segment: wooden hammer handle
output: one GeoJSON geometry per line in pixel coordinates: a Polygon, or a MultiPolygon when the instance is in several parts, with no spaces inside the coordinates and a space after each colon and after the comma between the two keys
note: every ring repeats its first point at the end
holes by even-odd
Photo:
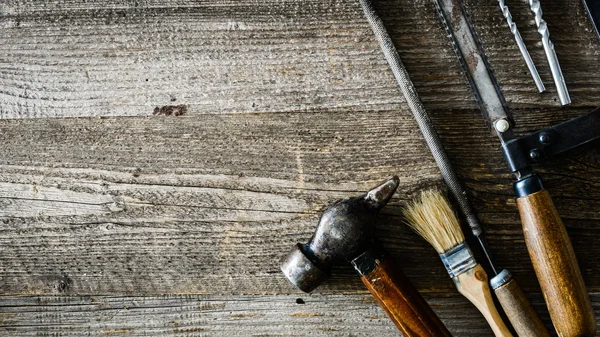
{"type": "Polygon", "coordinates": [[[383,260],[375,259],[373,267],[368,273],[363,274],[355,264],[355,268],[361,273],[361,278],[363,282],[403,335],[407,337],[439,337],[452,336],[436,314],[401,270],[394,266],[393,262],[388,257],[383,260]]]}
{"type": "Polygon", "coordinates": [[[554,326],[559,336],[564,337],[581,337],[594,336],[596,331],[595,317],[570,239],[547,190],[542,190],[518,198],[517,202],[522,222],[526,242],[530,256],[554,326]]]}

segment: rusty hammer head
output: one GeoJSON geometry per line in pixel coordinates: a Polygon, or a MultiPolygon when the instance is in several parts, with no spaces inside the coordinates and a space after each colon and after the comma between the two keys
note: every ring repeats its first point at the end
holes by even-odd
{"type": "Polygon", "coordinates": [[[389,201],[399,185],[399,178],[395,176],[360,196],[342,199],[335,202],[324,212],[314,235],[307,244],[297,244],[292,251],[282,262],[281,269],[288,279],[302,291],[309,292],[316,288],[328,275],[334,263],[345,260],[350,261],[368,249],[374,238],[374,217],[389,201]]]}

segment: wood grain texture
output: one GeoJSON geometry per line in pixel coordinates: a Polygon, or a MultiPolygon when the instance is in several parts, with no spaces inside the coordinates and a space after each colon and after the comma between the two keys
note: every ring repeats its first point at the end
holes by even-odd
{"type": "Polygon", "coordinates": [[[374,260],[375,266],[367,275],[361,275],[361,280],[404,337],[450,337],[452,336],[446,327],[437,315],[406,276],[390,258],[384,258],[384,260],[374,260]]]}
{"type": "MultiPolygon", "coordinates": [[[[0,296],[0,334],[18,337],[24,336],[57,335],[69,337],[74,336],[237,336],[329,336],[342,337],[355,336],[366,337],[371,336],[396,337],[400,336],[396,328],[370,294],[366,292],[362,294],[328,295],[303,294],[268,296],[170,295],[146,296],[0,296]]],[[[489,328],[484,320],[473,319],[480,313],[459,294],[428,293],[425,298],[446,324],[454,336],[474,337],[488,335],[489,328]]],[[[543,300],[537,295],[534,299],[537,309],[543,300]]]]}
{"type": "MultiPolygon", "coordinates": [[[[440,179],[432,159],[422,154],[425,149],[409,118],[392,111],[344,115],[336,113],[181,116],[176,118],[34,119],[0,121],[2,200],[1,238],[3,250],[0,273],[2,293],[56,293],[56,283],[69,278],[69,286],[61,291],[74,294],[199,292],[236,293],[278,293],[292,288],[279,272],[278,262],[295,242],[304,242],[312,235],[321,211],[335,199],[362,192],[386,175],[399,174],[402,187],[380,218],[377,234],[419,289],[452,288],[445,271],[434,252],[400,223],[400,205],[411,195],[424,187],[439,184],[440,179]],[[424,265],[432,266],[431,272],[420,267],[424,265]]],[[[508,175],[490,173],[498,160],[486,154],[496,150],[483,129],[472,141],[489,145],[462,157],[461,164],[476,207],[485,223],[490,246],[501,266],[511,269],[527,291],[537,289],[523,240],[508,175]]],[[[586,199],[571,189],[556,188],[575,242],[587,283],[595,290],[600,283],[596,258],[598,230],[597,198],[586,199]]],[[[562,161],[566,166],[582,160],[576,169],[582,180],[571,178],[573,188],[590,188],[597,185],[598,157],[592,156],[587,160],[576,157],[562,161]]],[[[363,289],[349,266],[339,269],[322,291],[338,291],[363,289]]],[[[468,118],[447,114],[445,118],[475,131],[468,118]]],[[[445,137],[457,143],[462,135],[445,137]]]]}
{"type": "MultiPolygon", "coordinates": [[[[58,6],[52,2],[22,0],[5,2],[0,8],[3,33],[0,37],[0,116],[6,118],[78,116],[150,116],[155,108],[177,103],[189,106],[189,113],[312,111],[337,110],[387,109],[403,101],[357,2],[348,0],[326,1],[230,1],[215,3],[208,1],[146,1],[142,2],[106,1],[100,2],[70,1],[58,6]]],[[[474,102],[449,43],[437,19],[432,0],[396,1],[385,0],[376,4],[425,103],[434,108],[445,107],[455,109],[475,106],[474,102]]],[[[548,94],[538,95],[502,16],[496,1],[469,1],[469,8],[508,102],[515,107],[545,105],[558,106],[548,68],[526,4],[509,4],[514,16],[525,22],[519,26],[549,90],[548,94]]],[[[594,39],[580,2],[563,0],[543,8],[575,106],[600,106],[600,100],[596,94],[600,88],[596,65],[600,62],[600,46],[594,39]]]]}
{"type": "MultiPolygon", "coordinates": [[[[378,238],[456,336],[491,336],[491,332],[472,304],[457,295],[436,253],[401,223],[400,206],[419,189],[440,184],[440,178],[357,2],[345,0],[220,1],[162,0],[53,1],[11,0],[0,4],[0,248],[0,335],[19,336],[145,335],[222,336],[308,335],[317,336],[397,336],[395,328],[371,298],[350,266],[340,266],[310,300],[317,310],[296,309],[296,290],[279,274],[278,263],[294,243],[308,240],[323,209],[335,199],[358,193],[393,173],[401,177],[400,191],[378,220],[378,238]]],[[[499,266],[511,270],[547,326],[551,326],[525,246],[510,178],[495,140],[485,126],[430,0],[384,0],[375,2],[483,224],[489,246],[499,266]]],[[[538,95],[495,0],[466,0],[467,7],[522,134],[583,114],[600,104],[598,68],[600,48],[579,1],[559,0],[542,4],[574,104],[560,109],[527,3],[511,0],[507,2],[549,91],[538,95]]],[[[600,301],[600,245],[600,147],[596,142],[539,167],[564,219],[597,314],[600,301]]]]}
{"type": "MultiPolygon", "coordinates": [[[[6,118],[68,116],[143,116],[152,114],[156,106],[187,104],[191,113],[313,111],[338,110],[387,109],[402,101],[393,81],[380,81],[392,77],[373,40],[356,1],[306,1],[288,0],[257,3],[253,1],[172,3],[164,1],[137,7],[113,2],[100,3],[70,2],[60,7],[41,2],[18,1],[2,6],[5,32],[0,39],[0,58],[3,62],[1,116],[6,118]],[[377,98],[370,93],[370,88],[378,88],[377,98]]],[[[447,77],[447,64],[453,62],[453,53],[448,52],[441,64],[433,68],[426,64],[420,65],[441,73],[429,80],[431,101],[436,91],[443,90],[450,96],[455,91],[452,84],[462,83],[457,72],[447,77]]],[[[416,18],[403,21],[405,33],[426,42],[415,57],[434,58],[425,51],[443,39],[442,33],[432,37],[425,35],[416,18]]],[[[403,15],[423,10],[425,1],[399,8],[403,15]]],[[[431,26],[435,26],[435,13],[431,9],[427,14],[431,26]]]]}
{"type": "Polygon", "coordinates": [[[494,290],[495,295],[500,303],[503,310],[516,332],[518,336],[545,337],[550,336],[548,331],[542,322],[539,316],[515,280],[512,279],[494,290]]]}
{"type": "Polygon", "coordinates": [[[542,190],[532,194],[518,198],[517,202],[523,225],[523,229],[528,250],[554,325],[559,336],[571,337],[584,336],[594,336],[596,332],[596,322],[592,307],[575,254],[566,230],[547,190],[542,190]]]}
{"type": "MultiPolygon", "coordinates": [[[[370,113],[347,115],[333,113],[315,114],[240,115],[168,118],[28,120],[0,121],[4,141],[2,173],[7,189],[2,196],[2,245],[4,249],[0,287],[4,293],[54,292],[51,280],[59,280],[66,274],[71,281],[68,289],[74,293],[135,293],[140,291],[152,293],[179,292],[276,293],[292,289],[279,271],[278,262],[294,243],[307,240],[317,223],[321,211],[334,200],[366,190],[383,176],[400,173],[405,187],[400,197],[423,185],[439,182],[437,169],[430,158],[413,159],[419,155],[399,150],[407,147],[424,151],[418,135],[410,132],[411,119],[397,117],[397,112],[377,113],[381,125],[370,124],[370,113]],[[17,150],[9,144],[30,147],[27,152],[17,150]],[[417,168],[422,173],[417,180],[412,174],[417,168]],[[381,139],[387,144],[381,148],[381,139]]],[[[397,207],[386,212],[388,224],[400,213],[397,207]]],[[[349,287],[354,288],[361,282],[357,281],[349,287]]]]}
{"type": "MultiPolygon", "coordinates": [[[[108,335],[141,336],[299,336],[374,336],[395,337],[399,335],[396,328],[370,294],[317,295],[297,294],[293,295],[261,296],[177,295],[143,296],[108,296],[104,295],[86,296],[0,296],[0,334],[17,337],[26,336],[104,336],[108,335]]],[[[425,293],[424,297],[447,326],[453,335],[469,337],[492,336],[486,321],[476,318],[481,315],[466,299],[457,293],[425,293]]],[[[542,312],[544,304],[540,293],[528,294],[536,310],[542,312]]],[[[600,303],[600,293],[591,293],[592,302],[600,303]]],[[[541,316],[546,325],[550,324],[547,314],[541,316]]]]}

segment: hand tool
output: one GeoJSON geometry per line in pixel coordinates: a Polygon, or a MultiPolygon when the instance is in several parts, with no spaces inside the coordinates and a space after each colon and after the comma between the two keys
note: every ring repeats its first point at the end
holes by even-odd
{"type": "Polygon", "coordinates": [[[405,337],[437,337],[452,336],[431,308],[408,279],[395,265],[374,240],[374,226],[376,214],[387,204],[399,185],[399,178],[395,176],[361,196],[342,199],[335,202],[324,212],[313,236],[307,244],[297,244],[282,263],[281,268],[286,277],[302,291],[309,292],[316,288],[327,276],[334,264],[341,261],[349,261],[359,274],[363,282],[405,337]]]}
{"type": "Polygon", "coordinates": [[[391,39],[379,17],[372,6],[371,0],[360,0],[364,12],[385,57],[414,116],[428,146],[439,168],[443,178],[457,202],[470,227],[473,234],[477,239],[488,261],[495,276],[491,281],[493,287],[503,308],[507,314],[512,325],[520,336],[545,337],[549,334],[543,325],[534,323],[541,321],[516,282],[508,271],[504,270],[497,272],[482,236],[483,232],[477,218],[468,201],[466,192],[462,187],[431,121],[406,70],[403,65],[391,39]],[[505,293],[500,297],[499,292],[505,293]]]}
{"type": "Polygon", "coordinates": [[[516,177],[515,187],[519,212],[522,220],[526,244],[552,320],[559,336],[593,336],[596,329],[595,318],[570,240],[563,224],[548,193],[543,187],[541,178],[533,172],[532,165],[565,151],[600,137],[600,108],[583,116],[550,128],[517,138],[513,133],[514,122],[509,114],[507,105],[487,62],[466,15],[464,6],[457,0],[435,0],[436,6],[442,22],[452,40],[457,55],[470,83],[483,115],[500,139],[504,156],[511,171],[516,177]]]}
{"type": "Polygon", "coordinates": [[[600,0],[583,0],[584,6],[589,17],[592,23],[594,29],[599,39],[600,39],[600,0]]]}
{"type": "Polygon", "coordinates": [[[402,210],[409,226],[418,234],[431,244],[438,253],[456,287],[462,295],[475,305],[485,318],[492,329],[496,337],[513,337],[504,323],[495,306],[488,283],[488,277],[482,266],[478,264],[471,250],[466,242],[459,223],[449,204],[439,191],[429,190],[421,192],[418,199],[412,201],[402,210]]]}
{"type": "Polygon", "coordinates": [[[530,8],[535,16],[535,21],[538,28],[538,32],[542,39],[543,46],[557,90],[561,105],[567,105],[571,103],[571,101],[555,50],[553,44],[550,40],[548,27],[546,22],[542,17],[542,11],[540,2],[537,0],[529,0],[530,8]]]}
{"type": "Polygon", "coordinates": [[[517,27],[513,20],[507,5],[506,5],[504,0],[498,0],[501,9],[504,17],[505,17],[510,29],[511,33],[513,34],[518,47],[522,55],[538,89],[539,93],[545,91],[545,87],[543,83],[532,59],[528,51],[517,27]]]}

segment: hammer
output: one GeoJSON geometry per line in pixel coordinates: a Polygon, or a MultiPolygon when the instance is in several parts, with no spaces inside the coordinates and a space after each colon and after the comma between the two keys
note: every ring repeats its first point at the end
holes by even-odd
{"type": "Polygon", "coordinates": [[[393,262],[376,241],[374,237],[374,226],[376,215],[389,201],[399,185],[398,177],[394,176],[361,196],[342,199],[335,202],[323,213],[313,237],[307,244],[297,244],[282,262],[281,269],[287,278],[302,291],[310,292],[320,285],[328,275],[334,264],[343,261],[350,262],[361,277],[362,281],[404,336],[436,337],[451,336],[449,331],[401,270],[395,268],[393,262]]]}

